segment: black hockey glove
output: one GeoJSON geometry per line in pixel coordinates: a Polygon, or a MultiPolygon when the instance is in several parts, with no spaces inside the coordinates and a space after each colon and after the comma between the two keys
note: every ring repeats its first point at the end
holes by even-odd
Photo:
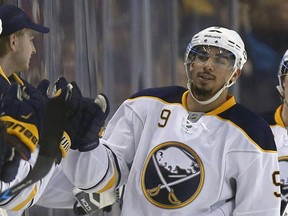
{"type": "MultiPolygon", "coordinates": [[[[68,122],[67,129],[65,130],[71,139],[71,149],[76,150],[83,151],[81,152],[89,151],[97,147],[99,143],[99,138],[101,130],[105,123],[105,119],[106,119],[109,113],[109,103],[107,97],[104,95],[98,95],[95,100],[88,98],[83,97],[79,88],[75,82],[69,83],[73,86],[72,91],[72,97],[67,106],[70,108],[70,113],[68,117],[68,122]]],[[[56,92],[61,89],[65,89],[69,84],[62,76],[56,83],[56,92]]]]}
{"type": "Polygon", "coordinates": [[[0,180],[5,182],[8,183],[14,180],[17,173],[21,158],[20,154],[17,152],[15,152],[15,148],[11,148],[7,143],[6,141],[7,137],[7,133],[5,124],[1,121],[0,122],[0,171],[0,180]]]}
{"type": "Polygon", "coordinates": [[[70,91],[71,93],[68,99],[66,100],[68,108],[68,114],[67,123],[65,128],[64,135],[62,142],[65,143],[70,146],[71,149],[76,150],[77,146],[75,142],[78,138],[78,133],[80,125],[81,118],[82,112],[81,113],[82,108],[81,99],[82,99],[82,95],[80,90],[76,84],[76,83],[71,84],[67,82],[67,81],[64,77],[60,77],[55,83],[55,85],[53,91],[53,96],[55,97],[63,93],[61,92],[70,91]]]}
{"type": "MultiPolygon", "coordinates": [[[[65,101],[69,101],[73,98],[72,95],[72,87],[71,85],[61,89],[62,88],[56,88],[58,85],[62,85],[62,81],[60,80],[57,81],[55,87],[56,91],[52,93],[50,91],[50,83],[48,80],[44,79],[39,84],[38,83],[37,90],[41,93],[43,100],[47,101],[52,98],[49,96],[52,95],[52,97],[61,97],[65,98],[65,101]]],[[[61,141],[59,145],[59,154],[57,157],[57,161],[58,165],[60,163],[62,158],[66,157],[67,154],[70,148],[71,143],[71,139],[69,135],[68,135],[66,131],[63,131],[63,135],[61,141]]],[[[67,115],[69,115],[70,111],[67,115]]]]}
{"type": "Polygon", "coordinates": [[[42,97],[42,99],[47,101],[48,99],[49,101],[50,87],[50,81],[46,79],[43,79],[37,86],[37,90],[41,93],[42,97]]]}
{"type": "Polygon", "coordinates": [[[32,85],[21,86],[15,82],[2,96],[0,110],[1,110],[0,119],[4,124],[6,128],[5,142],[7,146],[4,151],[4,157],[2,151],[1,155],[2,159],[1,176],[1,180],[8,182],[12,181],[16,176],[21,158],[25,160],[29,160],[32,152],[36,149],[42,132],[43,120],[45,109],[45,101],[42,100],[41,95],[32,85]]]}
{"type": "Polygon", "coordinates": [[[6,156],[5,156],[7,151],[8,145],[7,147],[6,138],[7,134],[6,127],[3,121],[0,121],[0,171],[2,166],[3,165],[6,158],[6,156]]]}
{"type": "Polygon", "coordinates": [[[78,150],[83,152],[91,150],[95,148],[99,145],[99,139],[102,135],[102,131],[105,124],[105,121],[108,115],[110,110],[108,98],[103,94],[99,94],[95,100],[87,98],[82,98],[82,117],[80,125],[79,134],[79,138],[76,142],[78,146],[78,150]]]}

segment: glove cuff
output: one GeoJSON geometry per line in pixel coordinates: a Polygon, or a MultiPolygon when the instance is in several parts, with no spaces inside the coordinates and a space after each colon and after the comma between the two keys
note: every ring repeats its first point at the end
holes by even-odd
{"type": "Polygon", "coordinates": [[[39,140],[39,135],[38,130],[36,126],[32,124],[20,121],[17,120],[9,116],[2,116],[0,119],[1,120],[3,121],[5,125],[7,130],[7,134],[16,136],[19,140],[29,148],[31,152],[34,152],[35,149],[38,144],[39,140]]]}
{"type": "Polygon", "coordinates": [[[66,157],[69,150],[71,146],[71,140],[68,134],[64,131],[59,147],[62,155],[62,158],[65,158],[66,157]]]}

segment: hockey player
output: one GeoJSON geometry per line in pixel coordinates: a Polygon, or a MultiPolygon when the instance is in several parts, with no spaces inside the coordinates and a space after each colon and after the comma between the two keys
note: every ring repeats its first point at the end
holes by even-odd
{"type": "MultiPolygon", "coordinates": [[[[1,193],[16,184],[22,181],[26,175],[30,172],[37,159],[38,147],[37,145],[34,151],[31,155],[31,140],[41,144],[41,134],[43,135],[43,114],[46,108],[47,100],[43,99],[41,92],[30,85],[20,85],[14,82],[5,92],[1,98],[0,109],[0,122],[5,122],[7,129],[7,133],[1,129],[1,140],[0,163],[1,173],[6,170],[10,172],[9,166],[18,166],[19,168],[15,180],[7,184],[4,180],[1,183],[1,193]],[[14,154],[20,154],[25,160],[12,161],[5,156],[14,154]],[[20,131],[20,127],[26,129],[20,131]],[[17,124],[17,128],[13,126],[17,124]],[[32,138],[27,140],[27,137],[32,138]]],[[[50,172],[39,181],[34,183],[31,187],[21,190],[20,193],[8,198],[1,201],[0,206],[8,210],[8,216],[19,216],[26,209],[36,204],[51,208],[68,208],[72,209],[75,202],[74,192],[75,188],[63,173],[59,162],[52,166],[50,172]],[[61,194],[58,193],[61,189],[61,194]]],[[[100,136],[97,134],[88,135],[84,132],[90,127],[91,120],[94,123],[93,128],[94,132],[96,127],[99,133],[108,114],[109,108],[108,102],[104,96],[98,96],[95,101],[87,98],[80,98],[72,92],[69,102],[69,107],[68,112],[77,108],[77,112],[72,113],[81,117],[81,121],[69,121],[69,113],[68,116],[68,123],[77,124],[81,129],[75,130],[77,134],[72,135],[66,126],[71,138],[71,151],[78,151],[83,152],[91,150],[97,146],[96,142],[88,145],[88,141],[91,137],[100,136]],[[78,111],[86,114],[84,115],[78,115],[78,111]],[[87,145],[83,144],[84,141],[87,145]]],[[[62,100],[67,99],[66,95],[63,91],[57,93],[62,100]]],[[[78,127],[71,124],[70,129],[74,129],[78,127]]],[[[77,88],[75,83],[72,89],[77,88]]],[[[78,189],[77,194],[82,190],[78,189]]],[[[40,153],[42,148],[40,144],[40,153]]]]}
{"type": "MultiPolygon", "coordinates": [[[[2,32],[0,36],[0,94],[2,94],[10,87],[11,83],[16,82],[24,86],[24,81],[19,78],[14,72],[27,71],[29,67],[30,56],[36,52],[33,42],[34,36],[34,31],[42,32],[45,33],[49,32],[49,29],[43,26],[33,23],[24,12],[19,8],[15,6],[7,5],[0,5],[0,12],[1,26],[2,32]]],[[[21,160],[19,154],[15,154],[13,159],[16,163],[7,170],[1,170],[1,180],[2,180],[8,183],[12,181],[15,177],[18,169],[17,163],[21,160]]],[[[32,143],[28,144],[28,145],[32,151],[35,149],[35,145],[32,143]]],[[[30,158],[30,153],[28,149],[26,159],[30,158]]]]}
{"type": "MultiPolygon", "coordinates": [[[[15,99],[18,97],[17,91],[12,89],[19,85],[24,89],[29,90],[26,95],[27,98],[31,98],[31,92],[39,98],[36,100],[30,101],[32,104],[22,101],[13,100],[11,106],[6,106],[5,112],[1,111],[1,115],[0,119],[9,124],[14,123],[21,126],[30,128],[28,135],[15,127],[10,128],[6,131],[9,137],[5,150],[1,149],[0,156],[1,160],[0,179],[1,186],[0,193],[20,182],[27,176],[35,164],[38,154],[38,142],[41,138],[42,118],[44,114],[43,110],[35,110],[40,103],[43,108],[49,99],[47,92],[49,85],[49,81],[43,80],[36,89],[26,81],[17,76],[15,72],[26,72],[29,68],[29,64],[31,56],[36,53],[33,41],[36,32],[46,33],[50,30],[46,27],[32,22],[25,12],[18,7],[11,5],[0,5],[0,17],[2,29],[0,37],[0,94],[5,94],[15,99]],[[11,140],[16,142],[17,148],[11,144],[11,140]],[[27,140],[27,136],[31,138],[27,140]]],[[[57,164],[54,164],[48,174],[39,181],[24,189],[19,194],[0,201],[0,207],[8,210],[8,215],[20,215],[26,209],[32,206],[41,198],[38,205],[54,208],[68,208],[72,209],[75,202],[73,190],[74,186],[67,178],[62,171],[61,164],[62,159],[66,156],[69,149],[81,152],[89,151],[99,145],[95,142],[88,144],[85,130],[89,128],[91,122],[97,123],[93,125],[94,131],[98,130],[97,135],[88,135],[93,137],[97,136],[109,112],[108,100],[103,95],[94,100],[82,97],[80,90],[76,84],[72,83],[67,86],[54,94],[54,97],[62,97],[69,101],[67,116],[68,117],[62,140],[59,144],[59,150],[57,156],[57,164]],[[64,192],[59,196],[59,190],[64,192]],[[57,197],[56,202],[54,197],[57,197]]]]}
{"type": "MultiPolygon", "coordinates": [[[[25,81],[20,79],[16,74],[16,72],[27,71],[29,67],[30,58],[36,51],[33,42],[35,32],[47,33],[50,30],[46,27],[33,23],[23,10],[15,6],[9,5],[1,5],[0,8],[1,30],[2,30],[0,37],[0,93],[1,95],[9,89],[11,84],[15,82],[24,85],[25,81]]],[[[8,132],[9,137],[13,137],[7,143],[5,150],[2,148],[1,157],[2,155],[0,176],[1,184],[1,192],[19,182],[26,176],[31,169],[37,157],[37,143],[25,138],[25,134],[19,133],[16,129],[8,132]],[[17,143],[18,149],[21,147],[22,152],[16,151],[16,147],[9,144],[13,140],[17,143]]],[[[35,195],[35,192],[45,185],[40,182],[31,186],[20,195],[21,201],[14,199],[15,201],[7,200],[0,206],[6,208],[4,205],[10,206],[9,208],[17,211],[24,207],[32,200],[35,195]]],[[[40,124],[40,119],[36,120],[34,115],[32,123],[28,115],[26,119],[19,119],[18,117],[22,115],[25,116],[25,111],[30,110],[22,105],[22,109],[16,110],[17,106],[11,107],[11,113],[13,110],[15,116],[12,116],[13,121],[25,126],[32,124],[33,132],[34,141],[39,138],[40,124]],[[37,121],[39,124],[35,125],[37,121]]]]}
{"type": "Polygon", "coordinates": [[[264,119],[268,122],[271,128],[275,138],[276,145],[278,149],[278,158],[280,167],[281,187],[281,216],[288,215],[288,205],[287,207],[288,199],[288,177],[287,173],[288,163],[288,134],[287,130],[288,124],[288,87],[287,89],[288,83],[288,49],[283,56],[282,60],[279,67],[278,74],[279,84],[277,87],[283,102],[275,111],[263,114],[264,119]]]}
{"type": "MultiPolygon", "coordinates": [[[[45,102],[41,99],[42,95],[36,89],[31,86],[21,86],[16,83],[14,83],[1,95],[0,108],[1,115],[0,120],[6,127],[2,128],[1,133],[1,152],[0,154],[1,158],[0,162],[1,186],[1,193],[7,189],[20,182],[31,170],[38,153],[37,146],[42,133],[43,123],[43,113],[45,110],[45,102]],[[15,181],[10,181],[6,176],[15,176],[15,181]]],[[[15,211],[20,209],[21,203],[16,199],[15,211]]],[[[36,192],[41,184],[40,181],[37,186],[33,184],[32,191],[36,192]]],[[[7,199],[2,204],[7,205],[12,199],[7,199]]],[[[27,191],[23,190],[23,194],[27,192],[31,194],[31,190],[30,187],[27,191]]],[[[21,196],[21,202],[23,198],[21,196]]]]}
{"type": "Polygon", "coordinates": [[[279,167],[275,142],[269,125],[261,118],[238,103],[233,96],[228,94],[228,90],[240,77],[242,67],[246,61],[246,53],[242,39],[235,31],[220,27],[209,27],[194,35],[187,48],[184,61],[188,78],[187,88],[177,86],[147,89],[133,95],[122,104],[108,123],[103,137],[100,141],[99,146],[81,157],[78,151],[68,155],[62,163],[63,171],[68,178],[79,188],[88,192],[96,191],[100,193],[104,191],[110,191],[125,184],[122,213],[123,216],[132,215],[142,216],[153,215],[166,215],[229,216],[233,215],[258,216],[278,216],[280,209],[279,167]],[[77,161],[84,169],[74,169],[75,165],[71,161],[77,161]]]}

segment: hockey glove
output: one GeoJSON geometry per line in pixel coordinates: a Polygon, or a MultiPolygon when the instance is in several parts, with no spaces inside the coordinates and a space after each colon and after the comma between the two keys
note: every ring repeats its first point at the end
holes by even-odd
{"type": "Polygon", "coordinates": [[[3,165],[5,160],[5,156],[7,149],[6,137],[7,133],[6,128],[3,122],[1,120],[0,123],[0,171],[2,166],[3,165]]]}
{"type": "Polygon", "coordinates": [[[20,154],[17,152],[15,152],[15,149],[8,146],[6,142],[7,136],[7,134],[6,127],[2,121],[0,121],[0,171],[0,180],[5,182],[8,183],[14,180],[17,173],[21,158],[20,154]]]}
{"type": "MultiPolygon", "coordinates": [[[[7,134],[8,132],[7,140],[12,142],[16,138],[28,148],[30,152],[33,152],[38,144],[39,139],[41,132],[43,121],[43,114],[45,110],[45,103],[42,99],[41,94],[31,85],[21,86],[15,83],[4,93],[1,104],[1,114],[0,118],[5,124],[7,128],[7,134]]],[[[30,155],[27,157],[23,159],[29,159],[30,155]]]]}
{"type": "Polygon", "coordinates": [[[77,145],[77,149],[82,152],[89,151],[95,148],[99,145],[99,139],[101,136],[102,130],[104,126],[105,122],[110,110],[108,98],[105,95],[101,94],[96,97],[95,100],[87,98],[82,98],[82,117],[80,125],[79,134],[79,138],[80,139],[76,140],[77,145]]]}
{"type": "MultiPolygon", "coordinates": [[[[44,101],[48,101],[50,98],[51,100],[50,96],[52,93],[52,97],[63,97],[65,100],[66,101],[71,99],[71,96],[69,96],[73,93],[71,92],[72,86],[69,86],[60,90],[59,88],[57,92],[56,91],[53,93],[50,92],[50,83],[48,80],[44,79],[38,84],[37,89],[41,94],[44,101]]],[[[57,161],[58,165],[60,163],[62,158],[66,157],[68,151],[69,151],[71,143],[70,138],[66,132],[64,130],[63,135],[61,141],[59,145],[59,154],[57,157],[57,161]]]]}
{"type": "Polygon", "coordinates": [[[0,119],[5,124],[7,133],[5,141],[8,145],[5,151],[3,166],[1,168],[1,179],[6,182],[10,182],[15,178],[21,158],[25,160],[29,160],[32,152],[34,152],[35,148],[37,147],[41,132],[43,121],[43,115],[45,108],[45,102],[41,98],[41,94],[32,85],[22,86],[15,83],[2,95],[1,106],[1,112],[0,119]]]}
{"type": "MultiPolygon", "coordinates": [[[[88,98],[83,97],[79,88],[75,82],[70,83],[73,87],[72,92],[72,96],[68,103],[68,106],[70,110],[68,117],[68,124],[66,130],[65,130],[69,136],[71,141],[71,149],[76,150],[83,151],[89,151],[95,148],[99,145],[99,138],[101,130],[104,125],[110,109],[108,100],[105,95],[98,95],[95,100],[88,98]]],[[[65,79],[62,77],[55,83],[56,93],[61,89],[65,89],[69,84],[65,79]]]]}
{"type": "Polygon", "coordinates": [[[55,83],[55,85],[53,91],[53,97],[56,97],[62,94],[66,91],[70,91],[69,97],[66,100],[68,108],[68,117],[67,122],[62,140],[62,142],[61,140],[63,146],[67,146],[67,150],[70,146],[71,149],[76,150],[77,146],[75,142],[78,138],[78,131],[80,126],[81,116],[81,100],[82,96],[81,92],[76,83],[70,84],[67,81],[64,77],[60,77],[55,83]]]}
{"type": "Polygon", "coordinates": [[[43,101],[44,100],[49,100],[50,88],[50,83],[47,79],[43,79],[37,86],[37,90],[41,93],[43,101]]]}

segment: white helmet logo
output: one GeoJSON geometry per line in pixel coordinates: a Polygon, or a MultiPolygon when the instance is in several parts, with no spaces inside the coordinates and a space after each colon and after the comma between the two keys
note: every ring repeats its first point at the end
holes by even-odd
{"type": "Polygon", "coordinates": [[[0,36],[2,32],[2,20],[0,18],[0,36]]]}

